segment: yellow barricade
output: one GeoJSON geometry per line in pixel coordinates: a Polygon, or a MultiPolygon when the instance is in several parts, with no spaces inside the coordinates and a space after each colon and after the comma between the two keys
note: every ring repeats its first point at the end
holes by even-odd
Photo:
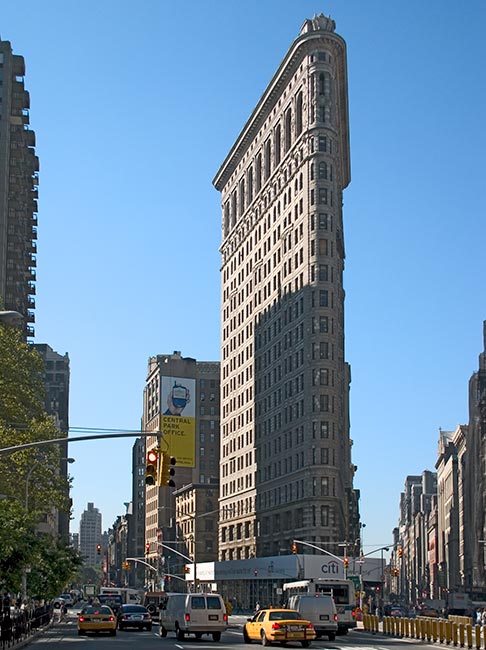
{"type": "Polygon", "coordinates": [[[479,650],[479,649],[481,646],[481,629],[482,629],[480,625],[475,625],[475,647],[479,650]]]}
{"type": "Polygon", "coordinates": [[[452,642],[454,646],[457,646],[458,640],[458,629],[457,622],[456,624],[453,620],[451,623],[452,633],[452,642]]]}
{"type": "Polygon", "coordinates": [[[463,623],[458,622],[456,624],[458,628],[458,640],[460,647],[464,647],[465,633],[465,627],[463,623]]]}
{"type": "Polygon", "coordinates": [[[440,643],[444,643],[445,637],[445,622],[447,622],[443,619],[439,619],[438,623],[439,629],[439,641],[440,643]]]}
{"type": "Polygon", "coordinates": [[[432,633],[432,638],[434,642],[437,641],[439,634],[438,635],[439,623],[439,619],[434,619],[431,621],[432,633]]]}
{"type": "Polygon", "coordinates": [[[445,639],[447,644],[450,644],[452,639],[452,622],[448,620],[447,620],[445,624],[445,639]]]}
{"type": "Polygon", "coordinates": [[[469,623],[465,625],[466,639],[467,646],[468,648],[472,648],[472,624],[469,623]]]}

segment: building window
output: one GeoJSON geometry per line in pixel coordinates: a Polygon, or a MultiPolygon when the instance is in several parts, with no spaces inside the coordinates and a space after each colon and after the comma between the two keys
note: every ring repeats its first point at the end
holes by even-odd
{"type": "Polygon", "coordinates": [[[299,92],[296,102],[296,135],[297,137],[301,134],[303,126],[303,105],[302,94],[303,93],[299,92]]]}
{"type": "Polygon", "coordinates": [[[279,123],[275,129],[274,144],[275,164],[276,166],[280,163],[281,159],[281,127],[279,123]]]}
{"type": "Polygon", "coordinates": [[[270,177],[271,171],[271,143],[270,139],[268,139],[265,144],[264,178],[265,182],[270,177]]]}
{"type": "Polygon", "coordinates": [[[329,507],[327,506],[321,506],[321,526],[329,527],[329,507]]]}
{"type": "Polygon", "coordinates": [[[321,477],[321,496],[329,496],[329,477],[321,477]]]}
{"type": "Polygon", "coordinates": [[[250,166],[247,176],[248,190],[248,201],[250,204],[253,199],[253,168],[254,167],[250,166]]]}
{"type": "Polygon", "coordinates": [[[329,436],[329,422],[327,421],[321,421],[320,424],[320,435],[321,439],[327,439],[329,436]]]}
{"type": "Polygon", "coordinates": [[[285,114],[285,152],[289,151],[291,147],[292,141],[291,126],[292,128],[292,112],[290,107],[285,114]]]}
{"type": "Polygon", "coordinates": [[[262,158],[260,153],[259,153],[256,158],[255,165],[255,188],[256,192],[259,192],[261,188],[262,162],[262,158]]]}
{"type": "Polygon", "coordinates": [[[328,307],[328,291],[326,290],[320,290],[319,293],[319,306],[322,307],[328,307]]]}
{"type": "Polygon", "coordinates": [[[329,346],[328,342],[324,342],[322,340],[319,344],[319,355],[320,359],[328,359],[329,347],[329,346]]]}

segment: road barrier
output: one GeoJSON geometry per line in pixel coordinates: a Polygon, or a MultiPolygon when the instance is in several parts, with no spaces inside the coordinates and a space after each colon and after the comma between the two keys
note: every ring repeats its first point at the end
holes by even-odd
{"type": "Polygon", "coordinates": [[[409,618],[385,616],[380,623],[378,616],[369,614],[363,614],[363,630],[374,634],[379,633],[390,636],[412,638],[430,642],[436,642],[457,647],[481,650],[486,650],[486,626],[473,625],[471,617],[459,616],[450,616],[449,619],[426,617],[409,618]]]}

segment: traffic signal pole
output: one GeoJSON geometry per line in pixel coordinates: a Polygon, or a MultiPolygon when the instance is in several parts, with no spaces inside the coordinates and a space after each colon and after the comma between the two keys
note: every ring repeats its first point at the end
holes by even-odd
{"type": "Polygon", "coordinates": [[[155,432],[132,432],[130,433],[122,433],[100,434],[75,437],[65,437],[32,442],[4,448],[0,448],[0,455],[5,455],[26,449],[53,444],[67,443],[92,440],[130,437],[134,438],[145,437],[153,437],[155,432]]]}

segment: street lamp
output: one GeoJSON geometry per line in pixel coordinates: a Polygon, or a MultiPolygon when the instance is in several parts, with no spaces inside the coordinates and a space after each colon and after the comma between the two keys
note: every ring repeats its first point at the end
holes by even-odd
{"type": "MultiPolygon", "coordinates": [[[[176,520],[182,523],[185,518],[190,519],[193,523],[190,534],[184,535],[184,544],[186,540],[192,542],[192,560],[186,556],[167,545],[159,543],[160,546],[173,550],[177,554],[187,559],[192,562],[194,567],[193,576],[193,583],[194,593],[197,589],[197,547],[196,524],[196,520],[220,512],[219,508],[214,510],[195,515],[190,513],[182,512],[179,510],[172,508],[167,508],[163,505],[158,509],[163,510],[170,509],[176,513],[176,520]]],[[[169,543],[174,543],[169,540],[169,543]]]]}
{"type": "Polygon", "coordinates": [[[360,592],[360,610],[362,610],[363,602],[363,581],[362,566],[364,562],[364,558],[369,555],[371,555],[379,551],[381,552],[381,578],[380,582],[381,586],[381,598],[383,601],[384,576],[383,551],[388,551],[390,546],[384,546],[375,549],[365,554],[361,553],[360,558],[358,562],[360,568],[359,572],[360,592]]]}
{"type": "MultiPolygon", "coordinates": [[[[31,476],[34,470],[42,461],[38,458],[32,465],[29,470],[26,477],[25,496],[25,508],[26,514],[28,511],[29,489],[29,484],[31,476]]],[[[69,458],[61,458],[60,461],[64,461],[70,464],[76,461],[74,460],[76,459],[68,457],[69,458]]],[[[56,468],[51,465],[47,465],[51,469],[56,470],[56,468]]]]}
{"type": "Polygon", "coordinates": [[[24,319],[23,315],[16,311],[10,310],[0,310],[0,322],[8,326],[16,326],[21,325],[24,319]]]}

